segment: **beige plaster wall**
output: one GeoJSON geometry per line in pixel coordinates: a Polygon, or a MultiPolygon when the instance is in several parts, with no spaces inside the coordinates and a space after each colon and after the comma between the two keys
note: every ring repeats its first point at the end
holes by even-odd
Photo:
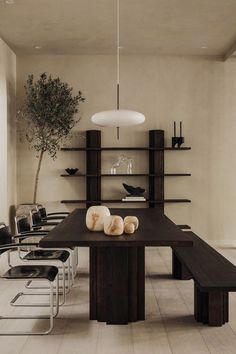
{"type": "Polygon", "coordinates": [[[0,221],[7,223],[9,223],[9,217],[12,209],[16,202],[16,137],[15,114],[16,72],[16,56],[6,44],[0,39],[0,166],[1,170],[0,177],[0,221]]]}
{"type": "Polygon", "coordinates": [[[235,181],[236,165],[236,135],[236,67],[236,63],[235,59],[231,59],[226,63],[222,63],[211,67],[211,75],[212,79],[211,83],[212,89],[214,86],[214,93],[211,97],[211,101],[209,101],[209,107],[211,120],[209,129],[210,139],[209,162],[210,166],[209,185],[209,194],[210,198],[209,211],[209,233],[211,238],[221,241],[225,240],[230,243],[236,244],[236,185],[235,181]]]}
{"type": "MultiPolygon", "coordinates": [[[[166,145],[170,145],[172,133],[172,122],[182,120],[186,144],[192,147],[192,151],[182,152],[166,152],[165,161],[166,172],[191,172],[193,177],[170,177],[165,180],[166,198],[188,198],[192,200],[192,204],[173,204],[165,206],[165,212],[175,223],[189,223],[194,231],[206,238],[215,239],[233,238],[236,224],[233,216],[236,209],[234,201],[234,177],[233,172],[236,167],[233,161],[235,141],[234,137],[235,113],[234,94],[236,89],[235,62],[223,63],[215,59],[191,57],[147,56],[121,56],[121,107],[133,109],[143,112],[147,118],[144,125],[121,130],[121,138],[117,142],[115,129],[102,128],[102,138],[104,146],[140,146],[148,144],[148,129],[164,129],[166,145]],[[231,223],[227,227],[224,223],[225,219],[231,223]],[[225,190],[227,190],[227,200],[225,200],[225,190]]],[[[86,101],[81,108],[82,119],[76,130],[97,129],[90,121],[91,115],[95,112],[115,107],[116,97],[116,64],[114,56],[82,56],[31,56],[19,57],[17,63],[17,91],[19,108],[23,98],[23,85],[29,73],[37,75],[45,71],[66,81],[76,90],[81,89],[86,97],[86,101]]],[[[61,199],[80,199],[85,197],[85,184],[83,179],[66,179],[59,176],[66,167],[79,167],[83,173],[85,169],[85,158],[82,152],[60,152],[56,161],[46,158],[43,163],[40,180],[38,201],[47,204],[49,210],[71,210],[74,206],[60,204],[61,199]]],[[[32,201],[33,183],[37,161],[33,151],[29,151],[26,145],[18,142],[17,149],[18,203],[32,201]]],[[[123,197],[122,182],[145,186],[146,182],[145,178],[130,177],[129,179],[103,179],[103,197],[123,197]]],[[[126,154],[134,159],[134,172],[147,171],[147,152],[136,153],[130,152],[126,154]]],[[[111,164],[118,155],[110,152],[103,152],[103,171],[109,172],[111,164]]],[[[83,135],[73,139],[72,145],[82,146],[84,142],[83,135]]]]}

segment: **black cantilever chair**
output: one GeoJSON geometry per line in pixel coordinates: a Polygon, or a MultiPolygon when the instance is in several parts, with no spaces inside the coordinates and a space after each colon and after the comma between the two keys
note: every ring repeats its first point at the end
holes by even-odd
{"type": "Polygon", "coordinates": [[[41,230],[48,231],[53,227],[57,225],[58,225],[58,223],[62,221],[65,216],[63,218],[60,214],[58,217],[45,217],[43,218],[39,209],[38,204],[21,204],[17,206],[16,213],[16,218],[19,217],[23,216],[23,215],[28,217],[30,222],[30,229],[33,230],[41,230]]]}
{"type": "MultiPolygon", "coordinates": [[[[60,222],[64,219],[69,215],[70,215],[70,212],[62,211],[57,212],[53,212],[47,213],[46,207],[38,203],[38,209],[41,215],[42,221],[52,222],[60,222]]],[[[76,275],[78,263],[78,249],[76,246],[73,250],[72,269],[72,281],[74,284],[74,278],[76,275]]]]}
{"type": "MultiPolygon", "coordinates": [[[[22,235],[30,232],[30,233],[34,232],[39,234],[37,235],[45,236],[40,233],[48,233],[51,229],[59,224],[69,213],[65,212],[66,213],[61,217],[62,212],[57,212],[55,217],[50,216],[45,218],[46,212],[46,208],[41,205],[37,204],[30,204],[28,205],[20,204],[17,209],[17,214],[15,218],[15,225],[17,233],[22,235]]],[[[70,249],[71,255],[70,266],[71,268],[69,270],[67,265],[65,265],[67,272],[66,276],[69,284],[71,280],[71,286],[74,282],[74,279],[77,271],[78,259],[78,248],[74,248],[70,249]]],[[[68,286],[67,289],[68,292],[68,286]]]]}
{"type": "MultiPolygon", "coordinates": [[[[72,284],[71,260],[72,256],[72,250],[68,249],[44,249],[37,247],[37,249],[29,251],[30,250],[22,248],[22,252],[23,251],[27,252],[24,254],[18,250],[19,257],[23,262],[28,261],[35,262],[35,261],[39,262],[46,261],[50,263],[60,262],[61,266],[62,272],[60,279],[62,280],[62,285],[59,287],[61,290],[59,294],[62,295],[62,299],[60,302],[60,306],[64,304],[66,299],[66,294],[70,291],[72,284]]],[[[40,239],[48,233],[40,230],[35,231],[30,229],[30,224],[28,218],[24,216],[15,218],[16,228],[19,234],[12,236],[14,240],[17,240],[20,244],[23,240],[25,244],[32,241],[38,245],[40,239]]],[[[26,285],[26,289],[48,289],[48,287],[36,286],[32,286],[32,280],[29,280],[26,285]]],[[[12,306],[22,306],[15,302],[17,301],[12,301],[12,306]]],[[[25,293],[19,293],[17,297],[18,298],[25,295],[25,293]]],[[[38,293],[33,294],[38,296],[38,293]]],[[[11,264],[9,261],[9,267],[11,264]]]]}
{"type": "MultiPolygon", "coordinates": [[[[18,207],[18,209],[20,209],[24,211],[23,214],[27,214],[24,212],[27,210],[32,212],[32,215],[34,212],[34,214],[38,212],[38,220],[36,219],[35,221],[43,223],[48,222],[53,222],[58,223],[61,221],[71,213],[63,211],[57,212],[53,212],[47,213],[46,207],[41,204],[20,204],[18,207]]],[[[37,219],[37,214],[35,216],[37,219]]]]}
{"type": "MultiPolygon", "coordinates": [[[[14,320],[19,319],[49,319],[49,328],[44,331],[6,331],[0,330],[0,335],[37,335],[48,334],[52,331],[53,327],[53,320],[57,315],[59,310],[58,289],[59,284],[58,275],[58,268],[54,266],[42,265],[19,265],[10,268],[2,277],[4,280],[25,281],[29,280],[46,281],[49,283],[50,293],[50,297],[49,306],[50,310],[48,316],[21,315],[5,316],[0,316],[0,321],[5,319],[9,320],[10,319],[14,320]],[[53,282],[56,281],[56,291],[55,296],[56,300],[54,305],[54,293],[53,282]]],[[[25,245],[17,243],[11,243],[9,244],[5,244],[0,246],[0,254],[6,252],[10,252],[14,250],[22,247],[26,247],[25,245]]],[[[27,246],[35,246],[35,244],[27,244],[27,246]]],[[[40,305],[45,307],[45,304],[40,305]]],[[[34,307],[33,303],[31,306],[34,307]]]]}
{"type": "Polygon", "coordinates": [[[37,230],[41,230],[41,229],[45,231],[50,231],[51,228],[57,226],[63,219],[62,220],[59,216],[58,218],[54,217],[48,217],[43,219],[39,210],[32,210],[34,211],[30,211],[29,214],[31,219],[32,225],[32,229],[37,230]]]}
{"type": "Polygon", "coordinates": [[[9,244],[12,242],[12,235],[10,234],[9,229],[6,225],[5,223],[1,222],[0,223],[0,245],[9,244]]]}
{"type": "MultiPolygon", "coordinates": [[[[56,226],[70,214],[69,212],[61,212],[51,213],[47,214],[46,209],[46,208],[41,205],[37,205],[37,207],[31,210],[30,213],[31,222],[33,230],[38,231],[36,230],[41,231],[49,232],[52,228],[56,226]]],[[[72,283],[74,283],[74,279],[76,274],[78,263],[78,248],[73,248],[71,265],[72,269],[71,268],[72,283]]]]}
{"type": "Polygon", "coordinates": [[[54,220],[52,219],[62,220],[70,214],[71,213],[63,211],[61,212],[55,212],[47,213],[46,207],[38,203],[38,209],[41,215],[42,220],[54,220]]]}

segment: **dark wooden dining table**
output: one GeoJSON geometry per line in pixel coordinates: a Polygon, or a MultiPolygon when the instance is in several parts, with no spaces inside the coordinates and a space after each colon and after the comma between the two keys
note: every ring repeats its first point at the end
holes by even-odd
{"type": "Polygon", "coordinates": [[[139,227],[134,234],[115,237],[106,235],[102,232],[93,232],[88,230],[85,223],[86,209],[76,209],[67,217],[44,237],[40,242],[40,247],[51,248],[90,247],[90,319],[105,322],[108,324],[127,324],[127,323],[145,319],[145,247],[158,246],[167,246],[172,247],[181,246],[192,247],[192,242],[188,236],[167,217],[157,209],[153,208],[131,209],[133,208],[111,208],[111,215],[130,216],[137,216],[139,220],[139,227]]]}

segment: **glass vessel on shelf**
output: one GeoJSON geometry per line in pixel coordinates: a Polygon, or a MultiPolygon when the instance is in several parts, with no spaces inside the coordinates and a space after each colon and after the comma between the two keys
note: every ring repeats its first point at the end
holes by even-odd
{"type": "Polygon", "coordinates": [[[122,167],[120,166],[126,165],[126,173],[128,174],[132,174],[132,170],[133,166],[132,163],[132,159],[124,155],[120,155],[116,161],[113,164],[110,170],[110,173],[113,174],[117,174],[117,168],[122,167]]]}

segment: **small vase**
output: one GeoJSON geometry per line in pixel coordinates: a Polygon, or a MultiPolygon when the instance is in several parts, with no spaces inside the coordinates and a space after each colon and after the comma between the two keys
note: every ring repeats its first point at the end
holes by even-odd
{"type": "Polygon", "coordinates": [[[103,231],[104,229],[104,221],[105,217],[110,216],[110,212],[108,208],[105,206],[93,206],[89,208],[88,209],[86,215],[86,224],[87,228],[91,231],[103,231]]]}
{"type": "Polygon", "coordinates": [[[116,174],[117,172],[115,167],[111,167],[110,173],[112,174],[116,174]]]}
{"type": "Polygon", "coordinates": [[[127,166],[127,174],[132,174],[133,172],[132,171],[132,166],[133,168],[132,163],[130,160],[127,166]]]}

